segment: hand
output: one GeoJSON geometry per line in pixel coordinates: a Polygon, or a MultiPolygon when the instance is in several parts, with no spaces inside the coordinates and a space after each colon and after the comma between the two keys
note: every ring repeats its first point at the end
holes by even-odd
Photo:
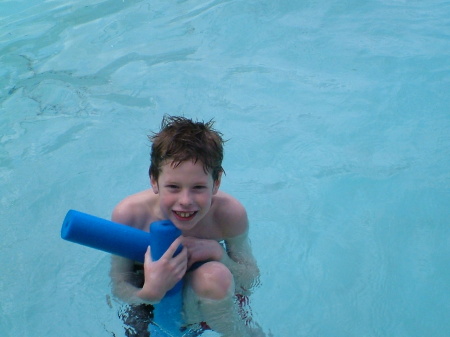
{"type": "Polygon", "coordinates": [[[224,253],[225,253],[223,248],[218,242],[214,240],[204,239],[200,239],[192,237],[182,237],[181,242],[185,248],[187,248],[188,255],[188,259],[187,268],[189,269],[194,263],[202,261],[220,261],[224,253]]]}
{"type": "Polygon", "coordinates": [[[188,255],[187,249],[183,247],[181,251],[177,256],[173,257],[174,254],[181,242],[181,236],[174,241],[163,255],[158,261],[153,261],[151,254],[151,247],[149,246],[145,255],[144,268],[144,274],[145,280],[143,288],[136,294],[143,299],[153,302],[158,302],[163,298],[167,291],[171,289],[176,283],[182,279],[185,274],[187,269],[188,255]]]}

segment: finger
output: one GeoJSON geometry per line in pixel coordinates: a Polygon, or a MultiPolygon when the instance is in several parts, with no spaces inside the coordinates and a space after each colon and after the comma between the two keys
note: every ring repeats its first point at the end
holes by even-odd
{"type": "Polygon", "coordinates": [[[173,257],[174,261],[178,263],[182,263],[182,261],[185,261],[185,264],[187,264],[188,256],[189,252],[186,246],[181,246],[181,250],[177,255],[173,257]]]}
{"type": "Polygon", "coordinates": [[[180,245],[181,245],[181,236],[180,236],[173,242],[162,256],[162,258],[166,258],[168,259],[172,258],[175,253],[180,245]]]}
{"type": "Polygon", "coordinates": [[[150,244],[147,248],[144,259],[144,264],[149,264],[153,261],[151,253],[151,249],[150,244]]]}
{"type": "Polygon", "coordinates": [[[194,238],[187,236],[181,236],[180,241],[181,239],[181,243],[185,246],[189,246],[189,244],[195,240],[194,238]]]}

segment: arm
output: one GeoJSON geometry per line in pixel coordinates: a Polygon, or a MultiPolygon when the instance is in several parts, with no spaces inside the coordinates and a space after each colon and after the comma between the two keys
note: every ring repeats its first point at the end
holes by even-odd
{"type": "Polygon", "coordinates": [[[113,255],[111,259],[111,264],[110,275],[112,282],[112,290],[114,295],[120,299],[130,304],[137,304],[146,303],[153,304],[159,301],[157,298],[147,300],[147,301],[138,296],[138,292],[140,291],[139,283],[141,282],[133,270],[134,266],[134,262],[128,259],[118,256],[113,255]]]}
{"type": "Polygon", "coordinates": [[[254,285],[259,284],[259,269],[252,252],[250,241],[248,236],[249,228],[249,223],[246,210],[236,199],[231,198],[222,209],[221,217],[226,220],[226,225],[222,227],[225,229],[224,238],[225,236],[225,250],[222,255],[220,261],[227,266],[234,276],[235,280],[235,287],[238,292],[249,293],[254,285]]]}
{"type": "MultiPolygon", "coordinates": [[[[144,266],[144,275],[137,276],[134,270],[134,261],[122,257],[112,256],[110,274],[112,281],[113,294],[122,300],[131,304],[148,303],[157,303],[163,298],[166,292],[170,289],[184,276],[187,265],[187,253],[185,248],[175,258],[173,255],[180,243],[180,239],[176,239],[172,244],[164,255],[157,261],[153,261],[151,254],[151,247],[146,251],[144,266]]],[[[134,227],[143,228],[148,221],[148,215],[142,211],[142,206],[127,202],[122,202],[114,210],[112,216],[112,221],[134,227]]]]}
{"type": "Polygon", "coordinates": [[[189,259],[188,268],[194,263],[200,261],[218,261],[227,266],[234,276],[236,288],[239,292],[249,292],[252,287],[259,282],[259,270],[252,253],[250,242],[248,236],[248,219],[245,209],[238,201],[233,198],[226,198],[220,209],[216,211],[216,218],[220,220],[222,233],[221,237],[225,239],[225,249],[220,243],[215,240],[207,239],[201,239],[190,237],[182,237],[183,245],[188,248],[189,259]]]}
{"type": "Polygon", "coordinates": [[[225,240],[226,247],[226,251],[223,252],[222,257],[220,261],[227,266],[234,276],[235,280],[235,285],[238,292],[249,293],[253,287],[258,284],[260,272],[255,259],[252,253],[250,241],[248,237],[248,231],[242,234],[225,240]]]}
{"type": "Polygon", "coordinates": [[[112,257],[111,270],[110,274],[113,285],[113,291],[114,295],[126,302],[132,304],[148,303],[153,304],[158,303],[165,295],[185,274],[187,265],[187,250],[183,249],[175,258],[173,255],[180,244],[180,239],[176,239],[171,245],[163,256],[157,261],[153,261],[151,255],[151,249],[150,245],[145,255],[144,270],[144,281],[141,288],[138,283],[139,283],[133,270],[134,262],[126,258],[115,256],[112,257]]]}
{"type": "Polygon", "coordinates": [[[200,239],[192,237],[182,237],[183,246],[187,248],[189,257],[188,270],[195,262],[208,261],[218,261],[224,264],[231,272],[234,276],[236,289],[239,293],[248,294],[253,286],[259,283],[259,269],[253,256],[250,243],[247,232],[225,240],[225,250],[220,243],[215,240],[207,239],[200,239]]]}

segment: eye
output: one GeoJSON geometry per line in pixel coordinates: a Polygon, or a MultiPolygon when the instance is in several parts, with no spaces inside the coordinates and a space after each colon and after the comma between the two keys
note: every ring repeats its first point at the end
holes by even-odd
{"type": "Polygon", "coordinates": [[[198,185],[194,187],[194,191],[201,193],[202,192],[206,190],[207,188],[206,186],[202,185],[198,185]]]}
{"type": "Polygon", "coordinates": [[[206,189],[206,186],[202,185],[196,185],[195,187],[194,185],[194,190],[200,191],[206,189]]]}
{"type": "Polygon", "coordinates": [[[179,188],[178,185],[173,184],[170,184],[166,185],[166,188],[170,190],[177,190],[179,188]]]}

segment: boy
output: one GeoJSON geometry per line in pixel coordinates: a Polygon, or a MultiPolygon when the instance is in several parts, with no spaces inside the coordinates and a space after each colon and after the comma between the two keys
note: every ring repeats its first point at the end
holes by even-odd
{"type": "Polygon", "coordinates": [[[245,209],[235,198],[219,190],[222,176],[223,140],[220,133],[213,129],[213,122],[201,123],[182,117],[173,117],[165,116],[162,122],[161,131],[149,137],[152,142],[151,163],[149,171],[151,188],[127,197],[116,206],[112,214],[112,221],[128,225],[149,232],[150,223],[158,220],[170,219],[182,234],[169,248],[162,258],[156,262],[151,259],[151,247],[147,250],[142,274],[135,273],[135,262],[121,257],[113,256],[112,260],[111,275],[113,282],[113,290],[116,296],[142,310],[146,304],[158,303],[164,296],[180,279],[184,278],[183,298],[184,302],[184,319],[187,324],[206,323],[211,329],[220,333],[224,336],[249,336],[250,330],[238,313],[236,305],[236,296],[248,295],[259,276],[259,271],[252,253],[247,235],[249,225],[245,209]],[[181,252],[173,258],[173,254],[180,244],[184,245],[181,252]],[[205,262],[196,268],[190,268],[195,262],[205,262]],[[218,242],[224,241],[224,246],[218,242]]]}

